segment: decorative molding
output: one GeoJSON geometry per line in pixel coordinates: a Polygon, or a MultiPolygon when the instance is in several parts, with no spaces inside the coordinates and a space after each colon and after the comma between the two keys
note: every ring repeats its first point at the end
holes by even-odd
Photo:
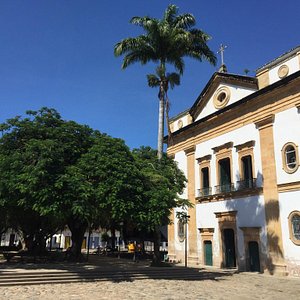
{"type": "Polygon", "coordinates": [[[281,79],[286,77],[289,73],[289,67],[287,65],[283,65],[278,69],[278,73],[277,73],[279,78],[281,79]]]}
{"type": "Polygon", "coordinates": [[[225,220],[228,221],[235,221],[236,219],[237,211],[229,211],[225,212],[215,212],[216,218],[220,219],[219,220],[219,222],[221,222],[225,220]]]}
{"type": "Polygon", "coordinates": [[[213,99],[213,103],[216,109],[220,109],[226,106],[226,105],[229,101],[231,96],[231,93],[229,88],[225,86],[223,86],[217,90],[214,95],[213,99]]]}
{"type": "Polygon", "coordinates": [[[246,142],[245,143],[234,146],[238,152],[239,151],[240,151],[246,148],[249,149],[249,148],[253,148],[255,144],[255,141],[253,140],[246,142]]]}
{"type": "MultiPolygon", "coordinates": [[[[282,99],[271,103],[267,102],[267,100],[271,101],[270,98],[260,99],[259,106],[265,103],[265,107],[258,108],[253,111],[253,104],[251,105],[240,106],[239,111],[231,110],[217,117],[212,118],[206,122],[200,123],[193,128],[184,132],[178,137],[173,137],[175,141],[173,145],[168,147],[168,153],[176,153],[183,150],[188,147],[194,145],[207,141],[235,130],[254,123],[258,120],[262,119],[265,116],[270,116],[270,110],[275,114],[291,108],[294,108],[296,103],[299,103],[300,91],[294,91],[294,94],[287,97],[282,95],[282,99]]],[[[281,95],[275,94],[273,99],[281,97],[279,96],[281,95]]]]}
{"type": "Polygon", "coordinates": [[[185,149],[184,151],[187,156],[192,155],[196,152],[195,151],[196,147],[194,145],[190,147],[185,149]]]}
{"type": "Polygon", "coordinates": [[[261,187],[258,188],[248,189],[230,192],[221,194],[217,194],[204,197],[196,197],[196,199],[198,202],[199,203],[206,203],[213,202],[224,201],[230,199],[241,199],[242,202],[243,198],[242,200],[241,198],[253,196],[258,195],[262,195],[263,193],[263,188],[261,187]]]}
{"type": "Polygon", "coordinates": [[[219,146],[214,147],[211,149],[215,152],[213,153],[217,153],[221,151],[226,150],[224,151],[231,149],[233,146],[233,142],[228,142],[224,144],[219,146]]]}
{"type": "Polygon", "coordinates": [[[283,146],[281,150],[282,158],[282,167],[285,172],[289,174],[295,173],[297,170],[300,164],[299,161],[298,146],[292,142],[288,142],[283,146]],[[293,147],[295,150],[295,167],[293,168],[289,168],[286,162],[286,148],[290,146],[293,147]]]}
{"type": "Polygon", "coordinates": [[[296,215],[298,215],[300,218],[300,211],[294,210],[296,211],[292,211],[289,215],[288,218],[289,234],[290,239],[295,245],[300,246],[300,240],[296,239],[294,236],[292,225],[292,218],[296,215]]]}
{"type": "Polygon", "coordinates": [[[183,122],[180,118],[177,122],[177,126],[179,130],[180,129],[183,127],[183,122]]]}
{"type": "Polygon", "coordinates": [[[210,155],[207,155],[200,157],[195,160],[197,160],[199,164],[205,162],[209,162],[211,160],[212,156],[213,155],[208,154],[210,155]]]}
{"type": "Polygon", "coordinates": [[[299,191],[300,189],[300,181],[295,181],[297,182],[292,182],[288,183],[280,184],[277,185],[278,189],[278,191],[279,193],[295,191],[299,191]]]}
{"type": "Polygon", "coordinates": [[[275,119],[275,115],[274,114],[270,114],[272,115],[269,115],[261,119],[254,121],[254,122],[256,126],[256,128],[258,128],[260,130],[270,126],[274,126],[273,125],[275,119]]]}
{"type": "Polygon", "coordinates": [[[202,234],[213,234],[214,232],[214,228],[199,228],[199,232],[202,234]]]}

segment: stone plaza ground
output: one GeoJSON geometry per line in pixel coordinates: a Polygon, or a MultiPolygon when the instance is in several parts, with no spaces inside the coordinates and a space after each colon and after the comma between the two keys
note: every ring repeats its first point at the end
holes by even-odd
{"type": "Polygon", "coordinates": [[[289,277],[276,277],[262,274],[250,273],[238,273],[216,269],[200,268],[185,268],[181,266],[158,268],[150,268],[148,262],[142,261],[138,263],[122,259],[97,257],[92,259],[89,264],[56,264],[38,265],[10,264],[0,263],[0,299],[94,299],[203,299],[300,299],[300,279],[289,277]],[[24,282],[30,277],[37,281],[46,281],[49,283],[35,284],[38,282],[24,282]],[[18,278],[23,276],[27,277],[18,283],[18,278]],[[45,278],[51,274],[52,281],[45,278]],[[9,286],[8,282],[17,284],[14,286],[9,286]],[[91,277],[87,277],[87,274],[95,274],[91,277]],[[57,275],[57,283],[53,283],[57,275]]]}

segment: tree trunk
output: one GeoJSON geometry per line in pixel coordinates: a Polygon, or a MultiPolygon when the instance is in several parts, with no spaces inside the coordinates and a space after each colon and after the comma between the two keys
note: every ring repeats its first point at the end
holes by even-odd
{"type": "Polygon", "coordinates": [[[158,131],[158,159],[160,160],[162,157],[163,151],[163,147],[164,129],[164,124],[165,98],[165,93],[164,89],[163,82],[160,84],[159,101],[159,112],[158,131]]]}
{"type": "Polygon", "coordinates": [[[160,265],[161,261],[160,254],[159,248],[160,250],[160,235],[161,235],[160,231],[160,227],[158,226],[156,226],[154,233],[154,251],[152,263],[153,266],[157,266],[160,265]]]}
{"type": "Polygon", "coordinates": [[[111,229],[111,243],[112,251],[113,251],[115,250],[116,246],[115,242],[116,238],[115,228],[113,226],[111,229]]]}
{"type": "Polygon", "coordinates": [[[69,256],[69,260],[76,261],[81,261],[82,259],[81,249],[84,238],[84,234],[87,228],[87,223],[85,222],[74,221],[72,222],[68,222],[68,225],[72,235],[71,237],[72,241],[72,245],[70,250],[68,254],[69,256]]]}

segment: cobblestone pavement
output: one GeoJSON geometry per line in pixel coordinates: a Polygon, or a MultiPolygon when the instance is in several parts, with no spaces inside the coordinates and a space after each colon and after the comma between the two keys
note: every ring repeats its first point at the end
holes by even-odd
{"type": "MultiPolygon", "coordinates": [[[[211,272],[216,272],[216,276],[207,278],[199,279],[174,280],[170,279],[134,279],[127,281],[116,282],[108,280],[103,281],[60,284],[45,284],[29,286],[1,287],[0,292],[0,299],[10,300],[21,299],[29,299],[33,300],[40,299],[73,299],[156,299],[168,300],[175,299],[273,299],[300,299],[300,278],[282,277],[275,277],[267,275],[248,273],[235,274],[223,272],[219,270],[208,270],[211,272]]],[[[198,272],[204,272],[200,268],[198,272]]]]}

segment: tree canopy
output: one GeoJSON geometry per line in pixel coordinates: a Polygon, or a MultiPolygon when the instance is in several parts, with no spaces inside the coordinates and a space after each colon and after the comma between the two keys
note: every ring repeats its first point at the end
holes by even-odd
{"type": "Polygon", "coordinates": [[[37,111],[28,111],[26,117],[15,117],[0,125],[2,136],[0,140],[0,180],[1,232],[11,227],[22,231],[28,250],[39,244],[39,250],[45,249],[45,240],[67,224],[72,233],[72,244],[71,253],[75,259],[79,258],[84,234],[87,229],[102,227],[113,230],[125,221],[141,230],[151,232],[158,226],[167,224],[171,208],[189,203],[178,197],[185,185],[185,178],[173,160],[164,155],[160,162],[156,156],[157,152],[149,147],[144,147],[130,151],[123,140],[114,138],[73,121],[64,121],[55,109],[43,108],[37,111]]]}

